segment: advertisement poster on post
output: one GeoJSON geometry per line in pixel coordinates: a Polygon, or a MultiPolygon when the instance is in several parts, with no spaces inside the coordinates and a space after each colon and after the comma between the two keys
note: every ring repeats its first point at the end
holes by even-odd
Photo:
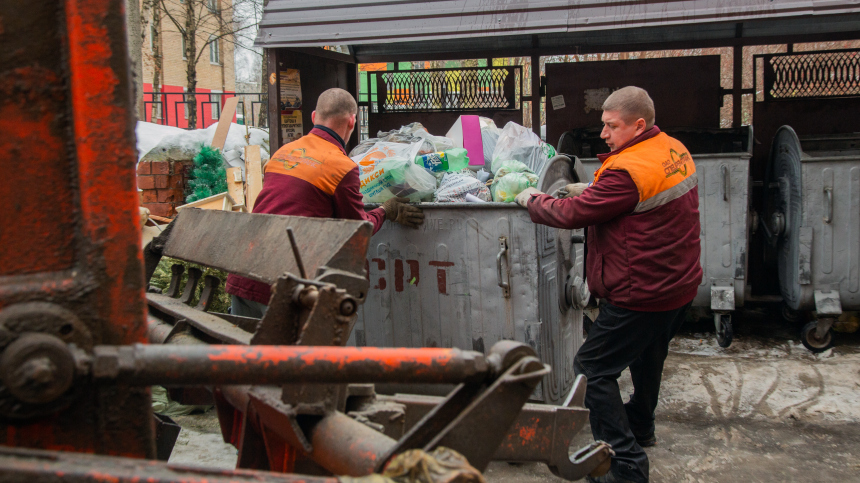
{"type": "Polygon", "coordinates": [[[280,84],[279,88],[280,94],[279,103],[281,114],[281,120],[282,142],[286,144],[295,140],[303,135],[302,110],[302,96],[300,78],[300,73],[298,69],[286,69],[280,72],[280,84]]]}
{"type": "Polygon", "coordinates": [[[302,111],[298,110],[281,111],[281,120],[282,142],[285,144],[293,141],[301,137],[303,134],[302,111]]]}

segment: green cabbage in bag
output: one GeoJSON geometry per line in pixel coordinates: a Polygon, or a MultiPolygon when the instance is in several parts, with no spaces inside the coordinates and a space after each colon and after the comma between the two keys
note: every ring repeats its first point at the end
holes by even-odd
{"type": "Polygon", "coordinates": [[[513,202],[518,194],[527,188],[532,187],[536,187],[538,182],[538,176],[529,172],[513,172],[495,178],[491,186],[492,197],[494,202],[513,202]]]}

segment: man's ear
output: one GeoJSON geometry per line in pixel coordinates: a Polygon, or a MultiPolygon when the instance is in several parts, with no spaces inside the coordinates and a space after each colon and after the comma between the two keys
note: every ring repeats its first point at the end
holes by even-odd
{"type": "Polygon", "coordinates": [[[644,133],[646,130],[647,123],[646,122],[643,118],[639,118],[636,122],[636,129],[637,135],[640,134],[644,133]]]}
{"type": "Polygon", "coordinates": [[[315,119],[315,111],[312,111],[311,117],[312,121],[312,124],[316,124],[315,119]]]}
{"type": "Polygon", "coordinates": [[[356,114],[354,114],[350,116],[349,123],[349,128],[350,130],[354,129],[356,122],[356,114]]]}

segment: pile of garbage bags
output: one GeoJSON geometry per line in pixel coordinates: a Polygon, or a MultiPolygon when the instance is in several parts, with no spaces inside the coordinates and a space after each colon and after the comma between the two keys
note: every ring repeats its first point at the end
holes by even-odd
{"type": "Polygon", "coordinates": [[[421,123],[415,122],[387,132],[380,131],[375,138],[364,140],[349,153],[349,157],[360,167],[360,190],[366,203],[381,203],[393,197],[406,197],[412,202],[513,202],[517,194],[529,187],[536,187],[539,174],[547,162],[557,153],[530,130],[511,121],[500,130],[490,118],[474,116],[461,116],[444,136],[431,135],[421,123]]]}

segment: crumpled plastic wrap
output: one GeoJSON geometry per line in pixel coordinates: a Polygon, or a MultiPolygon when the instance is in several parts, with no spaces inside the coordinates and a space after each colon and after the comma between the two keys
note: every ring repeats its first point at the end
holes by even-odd
{"type": "Polygon", "coordinates": [[[420,123],[415,122],[397,129],[386,132],[380,131],[377,138],[371,138],[362,142],[349,153],[349,157],[359,165],[360,174],[366,174],[374,170],[383,159],[396,157],[400,158],[413,159],[421,155],[449,150],[455,148],[453,140],[444,137],[431,135],[420,123]]]}
{"type": "Polygon", "coordinates": [[[532,173],[524,172],[510,173],[504,176],[495,178],[491,186],[493,201],[498,202],[513,202],[519,193],[530,187],[536,187],[538,182],[538,176],[532,173]]]}
{"type": "Polygon", "coordinates": [[[546,163],[556,155],[555,149],[550,145],[544,142],[531,130],[513,122],[509,122],[502,130],[494,149],[492,156],[492,169],[494,173],[498,170],[497,163],[501,161],[514,160],[522,162],[534,173],[540,173],[546,163]]]}
{"type": "Polygon", "coordinates": [[[345,476],[339,476],[340,483],[486,483],[483,475],[468,462],[465,457],[453,450],[443,447],[438,447],[430,453],[417,449],[405,451],[393,458],[386,467],[381,475],[376,474],[357,478],[345,476]]]}
{"type": "Polygon", "coordinates": [[[393,197],[406,197],[412,202],[418,202],[429,199],[433,194],[437,185],[435,177],[422,167],[414,163],[413,158],[386,158],[377,163],[373,170],[360,176],[359,183],[364,202],[369,203],[382,203],[393,197]]]}
{"type": "MultiPolygon", "coordinates": [[[[483,164],[490,165],[493,153],[501,132],[492,119],[484,117],[479,117],[479,122],[484,160],[483,164]]],[[[462,116],[455,121],[455,122],[449,130],[445,137],[452,140],[456,147],[464,147],[464,138],[462,130],[462,116]]],[[[482,163],[472,163],[476,165],[482,163]]]]}
{"type": "Polygon", "coordinates": [[[421,152],[423,140],[412,144],[405,144],[394,142],[382,141],[378,141],[363,153],[353,156],[358,148],[354,149],[350,154],[351,159],[356,162],[359,166],[360,175],[366,174],[372,172],[382,160],[390,158],[400,158],[413,160],[421,152]]]}
{"type": "Polygon", "coordinates": [[[491,201],[490,191],[485,184],[478,180],[473,171],[448,173],[443,177],[439,187],[436,191],[435,198],[435,202],[467,202],[465,195],[470,194],[478,198],[483,201],[491,201]]]}
{"type": "Polygon", "coordinates": [[[515,160],[505,160],[494,163],[495,177],[490,188],[491,190],[493,201],[500,202],[513,202],[518,194],[529,187],[536,187],[539,179],[537,175],[523,163],[515,160]]]}

